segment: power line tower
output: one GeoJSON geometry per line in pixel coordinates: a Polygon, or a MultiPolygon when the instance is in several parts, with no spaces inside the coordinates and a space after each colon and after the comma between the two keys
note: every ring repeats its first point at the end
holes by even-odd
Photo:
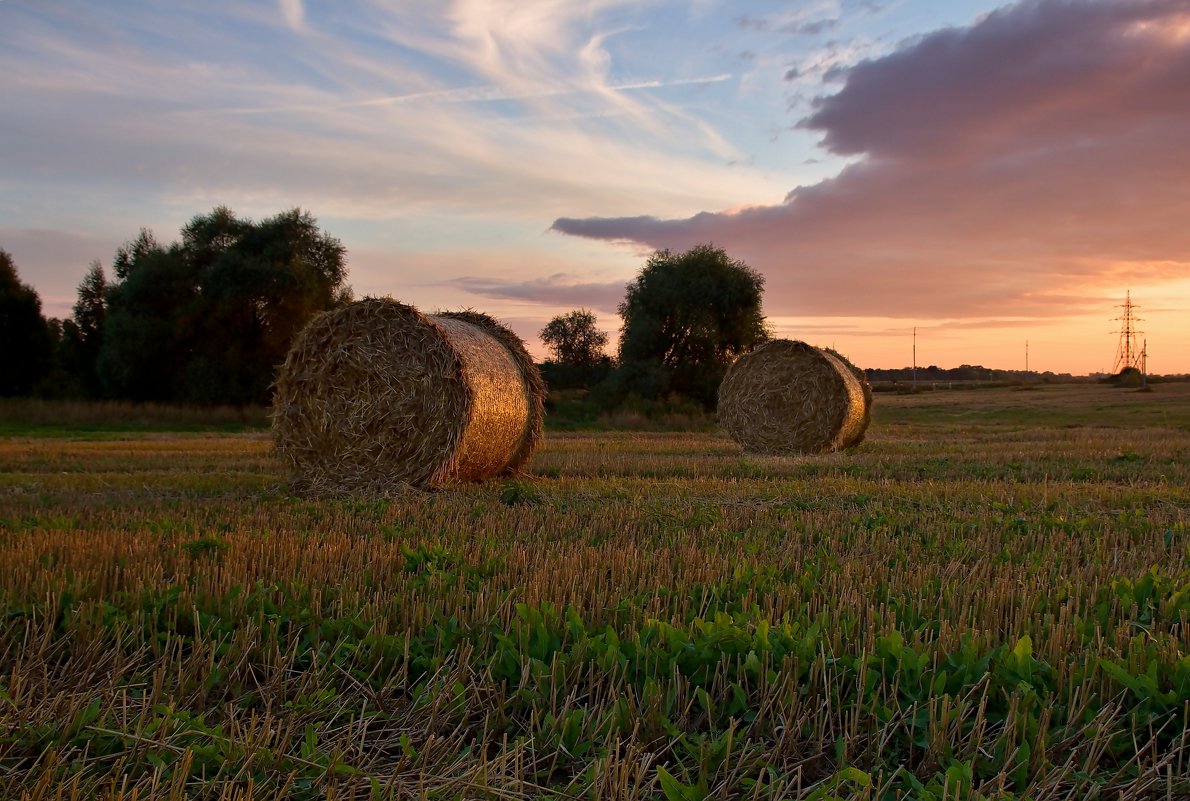
{"type": "Polygon", "coordinates": [[[1120,322],[1120,329],[1116,333],[1120,335],[1115,363],[1112,372],[1117,375],[1126,369],[1133,368],[1143,373],[1144,350],[1138,337],[1143,332],[1136,329],[1135,324],[1144,320],[1135,316],[1135,310],[1139,307],[1132,303],[1129,289],[1127,293],[1125,303],[1121,306],[1123,313],[1118,317],[1111,319],[1120,322]]]}

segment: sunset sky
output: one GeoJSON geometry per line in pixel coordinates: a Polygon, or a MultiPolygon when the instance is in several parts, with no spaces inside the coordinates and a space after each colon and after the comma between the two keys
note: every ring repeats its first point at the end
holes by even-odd
{"type": "Polygon", "coordinates": [[[535,333],[555,314],[586,306],[614,333],[624,288],[652,250],[714,242],[766,275],[764,307],[776,334],[836,348],[863,367],[910,365],[914,326],[919,365],[1023,368],[1026,340],[1032,369],[1080,373],[1111,369],[1116,343],[1112,321],[1128,289],[1138,304],[1154,373],[1190,373],[1190,0],[1059,0],[1005,4],[987,0],[452,0],[197,2],[0,0],[0,243],[41,296],[47,315],[66,316],[90,261],[109,266],[115,249],[145,226],[169,242],[187,220],[222,203],[253,219],[301,205],[347,247],[355,294],[391,295],[428,311],[471,306],[506,321],[544,356],[535,333]]]}

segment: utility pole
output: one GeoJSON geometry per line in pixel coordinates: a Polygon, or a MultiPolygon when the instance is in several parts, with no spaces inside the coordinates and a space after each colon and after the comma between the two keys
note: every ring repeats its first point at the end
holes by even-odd
{"type": "Polygon", "coordinates": [[[913,388],[915,391],[917,387],[916,372],[916,326],[913,329],[913,361],[912,382],[913,388]]]}
{"type": "Polygon", "coordinates": [[[1028,373],[1029,371],[1029,344],[1027,339],[1025,345],[1025,372],[1028,373]]]}

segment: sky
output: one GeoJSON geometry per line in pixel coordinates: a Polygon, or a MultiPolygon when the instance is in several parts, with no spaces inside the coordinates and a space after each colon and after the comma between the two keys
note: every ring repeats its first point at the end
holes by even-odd
{"type": "Polygon", "coordinates": [[[1190,0],[802,0],[261,0],[188,2],[0,0],[0,240],[51,316],[68,317],[79,282],[94,259],[109,268],[117,247],[146,227],[168,243],[191,218],[222,204],[253,220],[299,206],[348,248],[349,281],[358,295],[389,295],[427,311],[472,307],[505,321],[542,357],[537,333],[553,315],[588,308],[616,341],[619,301],[651,252],[712,242],[765,275],[764,309],[775,335],[835,348],[863,367],[901,367],[916,364],[1024,369],[1030,369],[1081,374],[1112,369],[1124,293],[1136,301],[1153,373],[1190,373],[1190,0]]]}

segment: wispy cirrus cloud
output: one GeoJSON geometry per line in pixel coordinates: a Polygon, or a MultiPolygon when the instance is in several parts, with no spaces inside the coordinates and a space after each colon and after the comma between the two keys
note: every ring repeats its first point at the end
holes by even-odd
{"type": "Polygon", "coordinates": [[[278,0],[279,9],[282,17],[285,23],[291,30],[300,31],[304,28],[305,14],[303,0],[278,0]]]}
{"type": "MultiPolygon", "coordinates": [[[[733,83],[727,72],[624,71],[604,55],[623,22],[601,20],[601,13],[639,7],[631,3],[453,3],[444,15],[439,8],[364,2],[335,15],[325,8],[283,3],[268,10],[215,5],[202,13],[137,4],[126,9],[127,28],[94,9],[71,10],[36,6],[11,10],[7,35],[0,32],[0,69],[6,77],[0,96],[11,123],[0,134],[0,166],[11,198],[52,187],[73,201],[100,190],[105,206],[157,203],[183,219],[221,201],[249,214],[265,214],[290,205],[304,205],[323,216],[369,219],[451,216],[463,232],[485,228],[470,223],[499,217],[540,232],[552,205],[576,197],[589,210],[607,209],[632,196],[658,211],[686,209],[725,196],[740,200],[760,190],[776,195],[780,187],[757,171],[725,164],[739,154],[713,126],[688,114],[672,97],[733,83]],[[675,124],[685,132],[678,142],[669,134],[675,124]]],[[[0,205],[14,223],[30,215],[28,203],[0,205]]],[[[142,217],[116,236],[127,237],[149,221],[142,217]]]]}
{"type": "MultiPolygon", "coordinates": [[[[515,92],[497,85],[467,86],[374,97],[327,105],[256,106],[203,109],[201,113],[266,114],[301,112],[318,114],[355,108],[426,103],[492,103],[504,101],[521,101],[593,92],[597,90],[582,86],[541,84],[535,88],[524,88],[515,92]]],[[[659,80],[638,81],[609,85],[599,91],[627,92],[681,86],[713,84],[733,79],[729,72],[712,75],[665,81],[659,80]]]]}
{"type": "MultiPolygon", "coordinates": [[[[311,210],[351,251],[352,282],[368,291],[412,293],[424,304],[457,304],[466,290],[439,284],[431,292],[420,285],[459,275],[508,277],[491,256],[504,252],[556,266],[560,249],[547,259],[534,251],[555,206],[575,204],[593,213],[618,207],[628,196],[659,213],[681,212],[728,196],[739,201],[760,191],[779,197],[780,186],[753,169],[725,164],[739,153],[718,130],[683,107],[693,93],[730,92],[735,78],[717,64],[638,64],[628,69],[612,49],[632,25],[642,4],[457,3],[433,5],[350,2],[328,6],[281,0],[261,6],[216,2],[193,8],[130,0],[117,8],[65,0],[52,4],[0,3],[0,104],[5,110],[0,135],[0,244],[14,253],[23,278],[37,286],[50,313],[64,316],[90,260],[109,261],[116,246],[147,225],[168,242],[187,219],[220,203],[255,218],[297,205],[311,210]],[[407,258],[408,269],[396,274],[383,268],[395,259],[371,257],[380,241],[399,254],[420,249],[432,255],[448,244],[485,255],[459,262],[407,258]]],[[[534,303],[506,296],[507,306],[534,303]]]]}

